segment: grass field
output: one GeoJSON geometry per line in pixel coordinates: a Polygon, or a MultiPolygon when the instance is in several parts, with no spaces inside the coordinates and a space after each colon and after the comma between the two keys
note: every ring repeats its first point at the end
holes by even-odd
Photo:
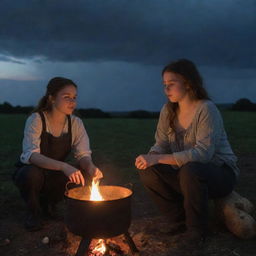
{"type": "MultiPolygon", "coordinates": [[[[137,155],[142,153],[146,153],[150,147],[154,142],[154,134],[157,122],[157,119],[85,119],[83,120],[90,138],[90,142],[95,162],[101,165],[108,164],[112,164],[126,170],[134,170],[134,160],[137,155]]],[[[256,128],[256,113],[250,112],[237,112],[226,111],[222,112],[226,130],[233,149],[237,155],[256,153],[256,138],[255,134],[256,128]]],[[[13,168],[13,164],[17,159],[21,151],[22,138],[26,115],[12,115],[2,114],[0,117],[0,171],[1,175],[8,175],[13,168]]]]}
{"type": "MultiPolygon", "coordinates": [[[[112,168],[119,170],[117,174],[123,182],[129,182],[137,179],[136,170],[134,166],[134,160],[138,154],[146,153],[154,142],[154,134],[157,123],[157,119],[117,119],[83,119],[84,123],[90,139],[90,142],[93,153],[93,158],[96,163],[102,170],[112,168]]],[[[0,174],[4,183],[8,188],[5,194],[11,193],[13,190],[8,185],[10,176],[14,168],[13,165],[17,160],[21,151],[23,132],[25,122],[27,115],[2,114],[0,117],[0,174]]],[[[250,112],[240,112],[224,111],[222,113],[227,133],[233,149],[237,155],[251,154],[256,152],[256,138],[255,134],[256,128],[256,113],[250,112]]],[[[1,191],[4,189],[2,182],[1,191]]]]}
{"type": "MultiPolygon", "coordinates": [[[[154,134],[157,122],[157,119],[85,119],[83,120],[90,139],[94,162],[101,168],[105,176],[105,182],[109,184],[123,184],[130,183],[139,184],[138,174],[134,165],[134,161],[137,155],[147,152],[154,141],[154,134]]],[[[18,216],[8,212],[18,209],[19,212],[24,208],[19,197],[17,190],[13,185],[11,181],[11,175],[14,170],[14,164],[17,160],[21,152],[23,132],[26,116],[24,115],[12,115],[2,114],[0,118],[0,210],[1,208],[0,222],[9,220],[10,224],[18,216]]],[[[256,204],[255,192],[256,170],[255,155],[256,157],[256,113],[250,112],[241,112],[223,111],[222,113],[228,137],[234,151],[240,160],[240,165],[242,169],[241,181],[238,186],[238,190],[248,197],[256,204]]],[[[207,254],[211,256],[233,255],[250,256],[256,255],[256,248],[255,241],[242,241],[229,238],[225,239],[214,240],[216,248],[232,248],[237,241],[236,247],[239,254],[223,253],[218,249],[207,254]]],[[[6,254],[12,252],[16,251],[14,248],[5,250],[6,254]]],[[[4,238],[1,232],[5,232],[0,228],[0,239],[4,238]]],[[[137,189],[143,191],[139,185],[137,189]]],[[[19,224],[22,227],[22,218],[19,224]]],[[[22,243],[22,236],[19,241],[22,243]]],[[[45,255],[55,255],[46,253],[45,255]]],[[[140,192],[137,193],[139,198],[140,192]]],[[[41,256],[42,254],[36,254],[41,256]]]]}

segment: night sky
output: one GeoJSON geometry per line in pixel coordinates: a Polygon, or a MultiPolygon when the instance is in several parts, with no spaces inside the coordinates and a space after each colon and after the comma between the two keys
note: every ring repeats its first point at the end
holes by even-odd
{"type": "Polygon", "coordinates": [[[63,76],[71,79],[78,84],[78,107],[89,108],[99,108],[106,111],[124,111],[142,109],[154,111],[159,111],[161,107],[166,101],[161,80],[161,70],[167,63],[180,58],[187,58],[195,62],[204,78],[205,86],[214,102],[219,103],[232,103],[243,97],[248,98],[255,102],[256,96],[256,0],[97,0],[40,0],[15,0],[9,1],[1,0],[0,5],[1,14],[0,19],[0,103],[6,101],[14,105],[35,105],[44,93],[48,80],[55,76],[63,76]]]}

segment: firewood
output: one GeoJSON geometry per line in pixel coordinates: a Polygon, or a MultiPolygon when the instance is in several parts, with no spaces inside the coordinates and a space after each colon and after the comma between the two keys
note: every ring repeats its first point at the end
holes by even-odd
{"type": "Polygon", "coordinates": [[[106,245],[110,251],[112,251],[119,254],[123,254],[123,252],[121,248],[118,244],[113,243],[109,241],[106,243],[106,245]]]}

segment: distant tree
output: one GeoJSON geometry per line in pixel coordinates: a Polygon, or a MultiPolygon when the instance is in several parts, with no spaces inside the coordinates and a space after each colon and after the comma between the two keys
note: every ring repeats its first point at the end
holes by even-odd
{"type": "Polygon", "coordinates": [[[18,105],[18,106],[15,107],[14,110],[15,113],[21,113],[28,114],[32,112],[34,108],[35,107],[29,106],[23,106],[23,107],[18,105]]]}
{"type": "Polygon", "coordinates": [[[0,104],[0,113],[22,113],[27,114],[32,112],[33,108],[32,106],[27,106],[23,107],[18,105],[18,106],[13,107],[10,103],[6,102],[2,103],[4,104],[0,104]]]}
{"type": "Polygon", "coordinates": [[[151,112],[143,110],[135,110],[137,111],[132,111],[128,113],[127,117],[130,118],[158,118],[159,114],[158,112],[151,112]]]}
{"type": "Polygon", "coordinates": [[[243,98],[239,99],[234,105],[233,103],[232,110],[241,111],[256,111],[256,104],[251,102],[249,99],[245,98],[243,98]]]}
{"type": "Polygon", "coordinates": [[[2,104],[0,104],[0,112],[3,113],[13,113],[13,107],[9,102],[5,102],[2,104]]]}
{"type": "Polygon", "coordinates": [[[77,112],[78,116],[86,118],[109,118],[111,117],[110,114],[103,111],[99,109],[94,108],[90,108],[88,109],[78,109],[77,112]]]}

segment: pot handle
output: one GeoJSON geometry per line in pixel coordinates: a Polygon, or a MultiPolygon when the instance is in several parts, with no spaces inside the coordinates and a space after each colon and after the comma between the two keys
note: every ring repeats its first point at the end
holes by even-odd
{"type": "Polygon", "coordinates": [[[69,188],[68,185],[74,182],[68,181],[65,186],[65,195],[68,195],[69,188]]]}
{"type": "Polygon", "coordinates": [[[71,184],[73,184],[73,187],[71,188],[79,187],[80,184],[77,184],[69,180],[66,184],[65,187],[65,193],[67,196],[69,189],[68,185],[69,186],[71,184]]]}

